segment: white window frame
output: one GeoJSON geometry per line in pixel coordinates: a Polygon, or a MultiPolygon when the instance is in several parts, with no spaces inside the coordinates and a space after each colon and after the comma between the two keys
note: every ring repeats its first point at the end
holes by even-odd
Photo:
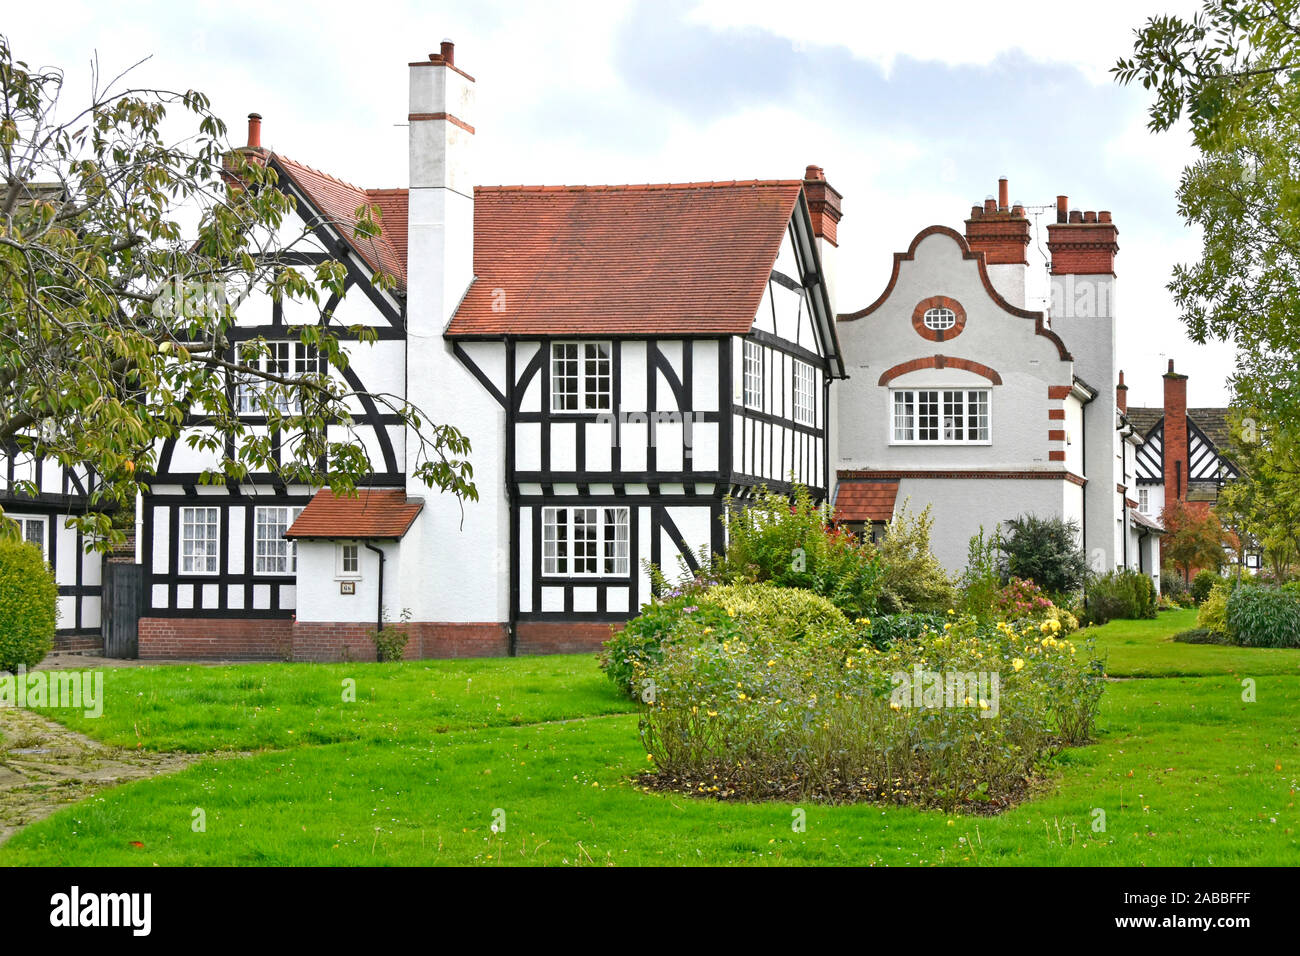
{"type": "Polygon", "coordinates": [[[3,517],[11,520],[18,524],[21,539],[26,542],[35,544],[40,548],[42,556],[48,561],[49,547],[50,524],[47,516],[5,512],[3,517]],[[40,541],[34,541],[31,536],[31,529],[35,527],[40,527],[40,541]]]}
{"type": "Polygon", "coordinates": [[[817,381],[816,370],[811,364],[795,359],[792,378],[793,382],[792,404],[794,420],[799,424],[816,425],[816,385],[817,381]]]}
{"type": "Polygon", "coordinates": [[[213,506],[181,506],[178,515],[179,526],[178,543],[180,551],[178,558],[178,574],[185,576],[214,576],[220,573],[221,509],[213,506]],[[201,537],[190,537],[190,529],[210,528],[212,532],[201,537]],[[202,568],[196,567],[200,558],[203,564],[202,568]],[[201,544],[203,551],[197,550],[201,544]]]}
{"type": "Polygon", "coordinates": [[[956,313],[953,309],[939,306],[927,309],[923,315],[923,323],[926,328],[935,331],[948,331],[956,326],[956,313]],[[937,316],[936,321],[931,321],[931,315],[937,316]]]}
{"type": "MultiPolygon", "coordinates": [[[[262,371],[287,377],[295,377],[318,372],[320,367],[318,355],[313,347],[298,340],[268,340],[259,344],[259,354],[244,360],[241,354],[241,364],[249,365],[262,371]]],[[[258,415],[264,412],[259,400],[269,386],[283,387],[252,376],[237,378],[235,397],[236,413],[240,415],[258,415]]],[[[301,413],[301,403],[284,392],[277,395],[276,407],[282,413],[296,415],[301,413]]],[[[241,353],[245,347],[242,343],[238,348],[241,353]]]]}
{"type": "Polygon", "coordinates": [[[1138,487],[1138,494],[1139,512],[1145,515],[1151,514],[1149,510],[1150,500],[1149,489],[1144,487],[1138,487]]]}
{"type": "Polygon", "coordinates": [[[335,574],[337,580],[348,580],[353,581],[360,580],[362,576],[361,567],[361,545],[359,541],[340,541],[336,547],[336,561],[335,574]],[[355,567],[349,569],[347,566],[349,562],[348,557],[349,550],[353,553],[355,567]]]}
{"type": "Polygon", "coordinates": [[[993,390],[985,387],[926,386],[911,388],[891,388],[887,411],[888,443],[892,445],[958,446],[971,445],[988,445],[992,444],[993,390]],[[983,394],[983,438],[967,438],[971,415],[971,393],[983,394]],[[962,437],[945,437],[948,432],[947,420],[954,395],[959,397],[961,410],[957,416],[962,437]],[[911,396],[907,400],[908,416],[898,415],[900,396],[911,396]],[[905,421],[910,437],[900,437],[899,426],[905,421]],[[921,437],[926,432],[933,432],[935,438],[921,437]]]}
{"type": "Polygon", "coordinates": [[[759,342],[746,338],[743,343],[742,358],[742,403],[746,409],[762,410],[764,389],[764,348],[759,342]]]}
{"type": "Polygon", "coordinates": [[[608,340],[566,340],[551,342],[548,360],[551,412],[558,414],[579,414],[597,412],[609,412],[613,410],[613,355],[612,342],[608,340]]]}
{"type": "Polygon", "coordinates": [[[542,577],[627,579],[631,573],[630,534],[630,510],[628,506],[579,504],[548,506],[542,508],[542,577]]]}
{"type": "Polygon", "coordinates": [[[277,505],[266,505],[254,507],[253,523],[254,545],[253,559],[254,563],[253,573],[258,576],[282,576],[296,574],[296,541],[284,538],[283,533],[269,538],[264,538],[262,533],[264,529],[280,526],[278,522],[274,524],[263,521],[263,514],[272,511],[282,511],[287,513],[287,519],[283,524],[283,528],[286,532],[303,510],[303,506],[277,505]],[[264,552],[264,546],[284,545],[284,554],[272,553],[268,547],[264,552]],[[284,563],[284,570],[273,570],[268,567],[272,561],[284,563]]]}

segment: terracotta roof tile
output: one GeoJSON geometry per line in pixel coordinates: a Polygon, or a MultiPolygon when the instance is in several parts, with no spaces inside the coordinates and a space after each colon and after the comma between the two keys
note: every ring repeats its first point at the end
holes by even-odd
{"type": "Polygon", "coordinates": [[[475,279],[447,329],[448,336],[522,334],[742,334],[750,328],[802,187],[800,180],[613,186],[504,186],[475,188],[475,279]]]}
{"type": "Polygon", "coordinates": [[[316,493],[284,535],[289,538],[320,538],[399,539],[404,536],[424,505],[420,499],[408,499],[404,491],[392,489],[380,490],[360,490],[356,498],[340,497],[325,489],[316,493]]]}
{"type": "Polygon", "coordinates": [[[407,214],[407,189],[363,189],[281,155],[272,154],[275,163],[306,196],[324,221],[334,227],[371,268],[395,277],[403,287],[406,280],[407,214]],[[382,235],[376,237],[359,237],[354,234],[358,208],[369,205],[378,206],[381,214],[378,220],[382,235]]]}
{"type": "Polygon", "coordinates": [[[862,522],[869,521],[888,521],[892,519],[899,485],[898,481],[841,481],[837,489],[834,505],[834,517],[836,521],[862,522]]]}

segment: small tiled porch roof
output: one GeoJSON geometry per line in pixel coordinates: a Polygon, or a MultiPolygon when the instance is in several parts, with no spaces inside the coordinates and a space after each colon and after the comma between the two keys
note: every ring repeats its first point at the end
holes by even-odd
{"type": "Polygon", "coordinates": [[[895,481],[850,480],[839,482],[834,503],[834,521],[849,522],[888,521],[892,519],[899,483],[895,481]]]}
{"type": "Polygon", "coordinates": [[[400,539],[405,535],[424,505],[421,499],[408,498],[403,490],[359,490],[357,497],[341,497],[326,489],[317,492],[302,512],[285,533],[286,538],[363,539],[400,539]]]}

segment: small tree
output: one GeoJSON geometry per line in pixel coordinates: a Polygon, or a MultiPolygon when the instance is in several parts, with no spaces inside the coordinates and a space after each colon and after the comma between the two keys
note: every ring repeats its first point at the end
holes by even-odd
{"type": "Polygon", "coordinates": [[[905,501],[888,524],[879,552],[883,573],[885,609],[893,611],[942,611],[952,607],[956,599],[956,588],[930,548],[933,519],[929,505],[918,514],[910,513],[909,501],[905,501]]]}
{"type": "Polygon", "coordinates": [[[1088,574],[1087,558],[1079,545],[1080,530],[1077,521],[1058,518],[1043,518],[1033,515],[1024,515],[1006,521],[1007,532],[1002,545],[1005,561],[1005,576],[1032,580],[1047,593],[1057,595],[1076,592],[1083,586],[1088,574]]]}
{"type": "Polygon", "coordinates": [[[1161,513],[1161,521],[1168,534],[1162,544],[1164,558],[1176,566],[1182,574],[1184,581],[1190,584],[1193,569],[1207,568],[1219,572],[1225,561],[1226,536],[1217,516],[1211,511],[1192,508],[1178,498],[1166,503],[1161,513]]]}

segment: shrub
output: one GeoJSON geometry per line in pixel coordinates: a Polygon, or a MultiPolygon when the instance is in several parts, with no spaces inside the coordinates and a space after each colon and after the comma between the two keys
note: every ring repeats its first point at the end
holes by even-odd
{"type": "Polygon", "coordinates": [[[1167,566],[1161,571],[1160,586],[1161,594],[1168,597],[1175,605],[1182,607],[1192,600],[1189,586],[1181,574],[1167,566]]]}
{"type": "Polygon", "coordinates": [[[369,636],[376,649],[376,659],[380,662],[402,661],[404,657],[404,651],[409,639],[407,628],[412,616],[412,611],[408,607],[401,612],[400,622],[396,625],[389,623],[385,612],[385,627],[370,630],[369,636]]]}
{"type": "Polygon", "coordinates": [[[927,632],[936,632],[942,630],[944,624],[949,622],[949,616],[933,613],[902,612],[897,614],[879,616],[866,622],[867,627],[862,635],[867,643],[878,649],[885,649],[899,642],[914,641],[927,632]]]}
{"type": "Polygon", "coordinates": [[[632,697],[641,696],[648,673],[662,660],[665,647],[675,644],[718,643],[759,638],[781,645],[805,641],[828,644],[846,637],[852,630],[846,617],[827,599],[808,591],[764,583],[692,588],[646,604],[635,618],[605,644],[601,663],[611,681],[632,697]]]}
{"type": "Polygon", "coordinates": [[[53,573],[36,545],[0,537],[0,671],[15,672],[18,666],[35,667],[51,650],[57,622],[57,587],[53,573]]]}
{"type": "Polygon", "coordinates": [[[1094,577],[1089,585],[1087,593],[1087,613],[1089,622],[1093,624],[1103,624],[1113,619],[1143,619],[1156,617],[1157,597],[1154,584],[1146,574],[1128,568],[1116,570],[1094,577]]]}
{"type": "Polygon", "coordinates": [[[1199,571],[1194,577],[1190,587],[1191,596],[1198,606],[1204,602],[1217,582],[1223,580],[1221,575],[1207,569],[1199,571]]]}
{"type": "Polygon", "coordinates": [[[1172,637],[1175,642],[1194,644],[1229,644],[1230,642],[1226,635],[1214,632],[1204,628],[1200,627],[1177,633],[1172,637]]]}
{"type": "Polygon", "coordinates": [[[1231,583],[1225,579],[1219,578],[1201,603],[1197,618],[1197,627],[1213,634],[1224,636],[1228,636],[1227,613],[1227,601],[1232,588],[1231,583]]]}
{"type": "Polygon", "coordinates": [[[1005,576],[1033,580],[1044,591],[1053,593],[1076,592],[1083,586],[1088,572],[1086,556],[1078,545],[1080,535],[1078,522],[1056,518],[1045,519],[1033,515],[1024,515],[1006,522],[1008,533],[1002,545],[1005,558],[1005,576]]]}
{"type": "Polygon", "coordinates": [[[1234,643],[1244,646],[1267,647],[1300,647],[1300,599],[1295,594],[1276,588],[1242,585],[1233,590],[1227,600],[1226,615],[1228,631],[1234,643]]]}
{"type": "Polygon", "coordinates": [[[994,619],[994,603],[1001,585],[1002,537],[996,529],[992,535],[986,536],[982,525],[979,532],[969,539],[967,564],[959,583],[960,595],[959,601],[961,610],[976,617],[982,624],[994,619]]]}
{"type": "Polygon", "coordinates": [[[806,487],[796,485],[792,499],[764,489],[742,507],[732,507],[729,501],[725,516],[728,544],[726,553],[717,560],[710,575],[723,583],[768,582],[783,587],[805,589],[828,598],[849,617],[872,616],[877,612],[883,583],[880,562],[873,546],[861,544],[852,534],[829,526],[827,509],[814,505],[806,487]]]}
{"type": "Polygon", "coordinates": [[[976,804],[1004,805],[1022,792],[1041,762],[1063,745],[1085,742],[1092,732],[1103,686],[1101,663],[1057,636],[1052,624],[982,625],[971,615],[951,615],[945,625],[880,651],[864,645],[847,654],[819,642],[777,643],[766,638],[669,644],[651,672],[657,692],[640,721],[641,739],[656,768],[649,783],[694,794],[760,799],[866,800],[954,808],[976,804]],[[921,670],[921,688],[907,686],[921,670]]]}
{"type": "Polygon", "coordinates": [[[956,588],[930,549],[930,541],[933,519],[929,505],[918,514],[911,514],[906,500],[888,525],[879,548],[879,556],[883,574],[882,610],[888,613],[904,611],[941,612],[952,608],[956,602],[956,588]]]}

